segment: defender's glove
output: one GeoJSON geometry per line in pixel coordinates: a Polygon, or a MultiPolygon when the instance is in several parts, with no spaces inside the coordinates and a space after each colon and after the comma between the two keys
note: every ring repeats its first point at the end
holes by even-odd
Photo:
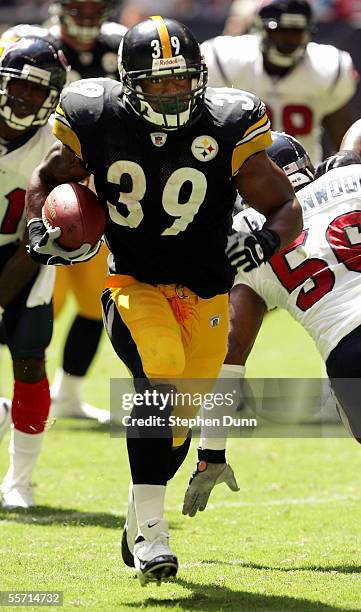
{"type": "Polygon", "coordinates": [[[88,260],[98,253],[102,240],[98,241],[94,247],[87,243],[84,244],[78,249],[71,251],[64,249],[54,241],[61,236],[61,231],[60,227],[47,229],[40,219],[34,218],[28,222],[29,240],[29,244],[27,248],[29,254],[36,262],[46,265],[70,265],[74,263],[83,262],[88,260]]]}
{"type": "Polygon", "coordinates": [[[272,230],[265,228],[249,233],[241,231],[229,236],[226,250],[226,254],[232,266],[242,270],[248,272],[258,267],[263,263],[269,260],[272,255],[276,252],[280,245],[280,239],[277,233],[272,230]]]}
{"type": "Polygon", "coordinates": [[[218,484],[225,482],[230,489],[235,492],[240,490],[237,483],[233,470],[228,463],[208,463],[205,461],[198,461],[196,468],[193,472],[187,489],[185,494],[182,512],[185,515],[192,517],[199,511],[204,511],[207,505],[210,494],[214,487],[218,484]]]}

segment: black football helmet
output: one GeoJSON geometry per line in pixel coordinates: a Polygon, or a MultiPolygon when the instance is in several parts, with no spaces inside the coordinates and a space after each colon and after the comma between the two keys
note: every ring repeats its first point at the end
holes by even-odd
{"type": "Polygon", "coordinates": [[[332,169],[350,165],[355,164],[361,164],[361,158],[356,152],[349,150],[341,150],[326,159],[319,164],[316,169],[315,174],[315,180],[332,169]]]}
{"type": "Polygon", "coordinates": [[[97,39],[102,23],[109,19],[113,8],[113,0],[58,0],[50,6],[49,13],[57,18],[62,28],[68,36],[82,44],[87,44],[91,43],[97,39]]]}
{"type": "Polygon", "coordinates": [[[177,21],[157,16],[153,16],[139,23],[126,32],[119,48],[119,71],[123,86],[123,94],[136,114],[143,118],[148,124],[164,130],[175,130],[191,124],[198,118],[203,108],[207,81],[207,69],[197,41],[189,29],[177,21]],[[164,78],[191,78],[191,89],[180,93],[158,94],[144,93],[142,86],[143,81],[164,78]]]}
{"type": "Polygon", "coordinates": [[[264,0],[260,5],[256,17],[256,23],[262,35],[262,51],[268,61],[272,64],[281,68],[291,68],[303,57],[314,24],[313,13],[311,6],[308,0],[264,0]],[[298,45],[292,45],[288,42],[280,43],[275,43],[271,38],[270,33],[276,30],[296,30],[304,33],[298,45]]]}
{"type": "Polygon", "coordinates": [[[284,171],[291,183],[295,191],[303,187],[314,180],[315,170],[308,154],[300,142],[293,137],[285,133],[277,132],[272,132],[272,145],[266,149],[267,155],[284,171]]]}
{"type": "Polygon", "coordinates": [[[24,130],[30,128],[38,128],[46,124],[51,114],[55,109],[66,80],[67,66],[62,51],[57,52],[53,46],[42,38],[24,37],[6,48],[0,60],[0,118],[10,127],[17,130],[24,130]],[[32,84],[38,86],[42,100],[38,105],[31,103],[21,96],[21,90],[17,86],[19,82],[32,84]],[[16,85],[16,94],[12,93],[16,85]]]}

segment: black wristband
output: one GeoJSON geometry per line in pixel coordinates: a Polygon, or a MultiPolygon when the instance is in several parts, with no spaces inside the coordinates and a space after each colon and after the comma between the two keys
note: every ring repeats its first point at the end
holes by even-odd
{"type": "Polygon", "coordinates": [[[279,235],[273,230],[264,227],[260,230],[257,230],[253,232],[261,246],[264,253],[265,261],[268,261],[275,253],[279,249],[281,242],[279,235]]]}
{"type": "Polygon", "coordinates": [[[208,463],[213,463],[217,464],[226,463],[225,450],[217,450],[203,449],[198,446],[198,461],[204,461],[208,463]]]}

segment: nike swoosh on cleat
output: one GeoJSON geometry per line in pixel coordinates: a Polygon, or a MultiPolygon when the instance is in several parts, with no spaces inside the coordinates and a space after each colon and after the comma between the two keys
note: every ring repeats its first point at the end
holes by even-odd
{"type": "Polygon", "coordinates": [[[152,523],[148,523],[147,527],[150,528],[151,528],[158,524],[160,522],[158,521],[155,522],[151,524],[152,523]]]}

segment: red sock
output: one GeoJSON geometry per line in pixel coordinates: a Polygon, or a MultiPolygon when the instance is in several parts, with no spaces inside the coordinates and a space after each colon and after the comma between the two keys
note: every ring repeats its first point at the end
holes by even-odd
{"type": "Polygon", "coordinates": [[[38,434],[44,431],[50,408],[50,393],[48,380],[45,375],[39,382],[33,384],[25,383],[15,379],[14,392],[12,403],[12,420],[16,429],[24,433],[33,434],[38,434]]]}

